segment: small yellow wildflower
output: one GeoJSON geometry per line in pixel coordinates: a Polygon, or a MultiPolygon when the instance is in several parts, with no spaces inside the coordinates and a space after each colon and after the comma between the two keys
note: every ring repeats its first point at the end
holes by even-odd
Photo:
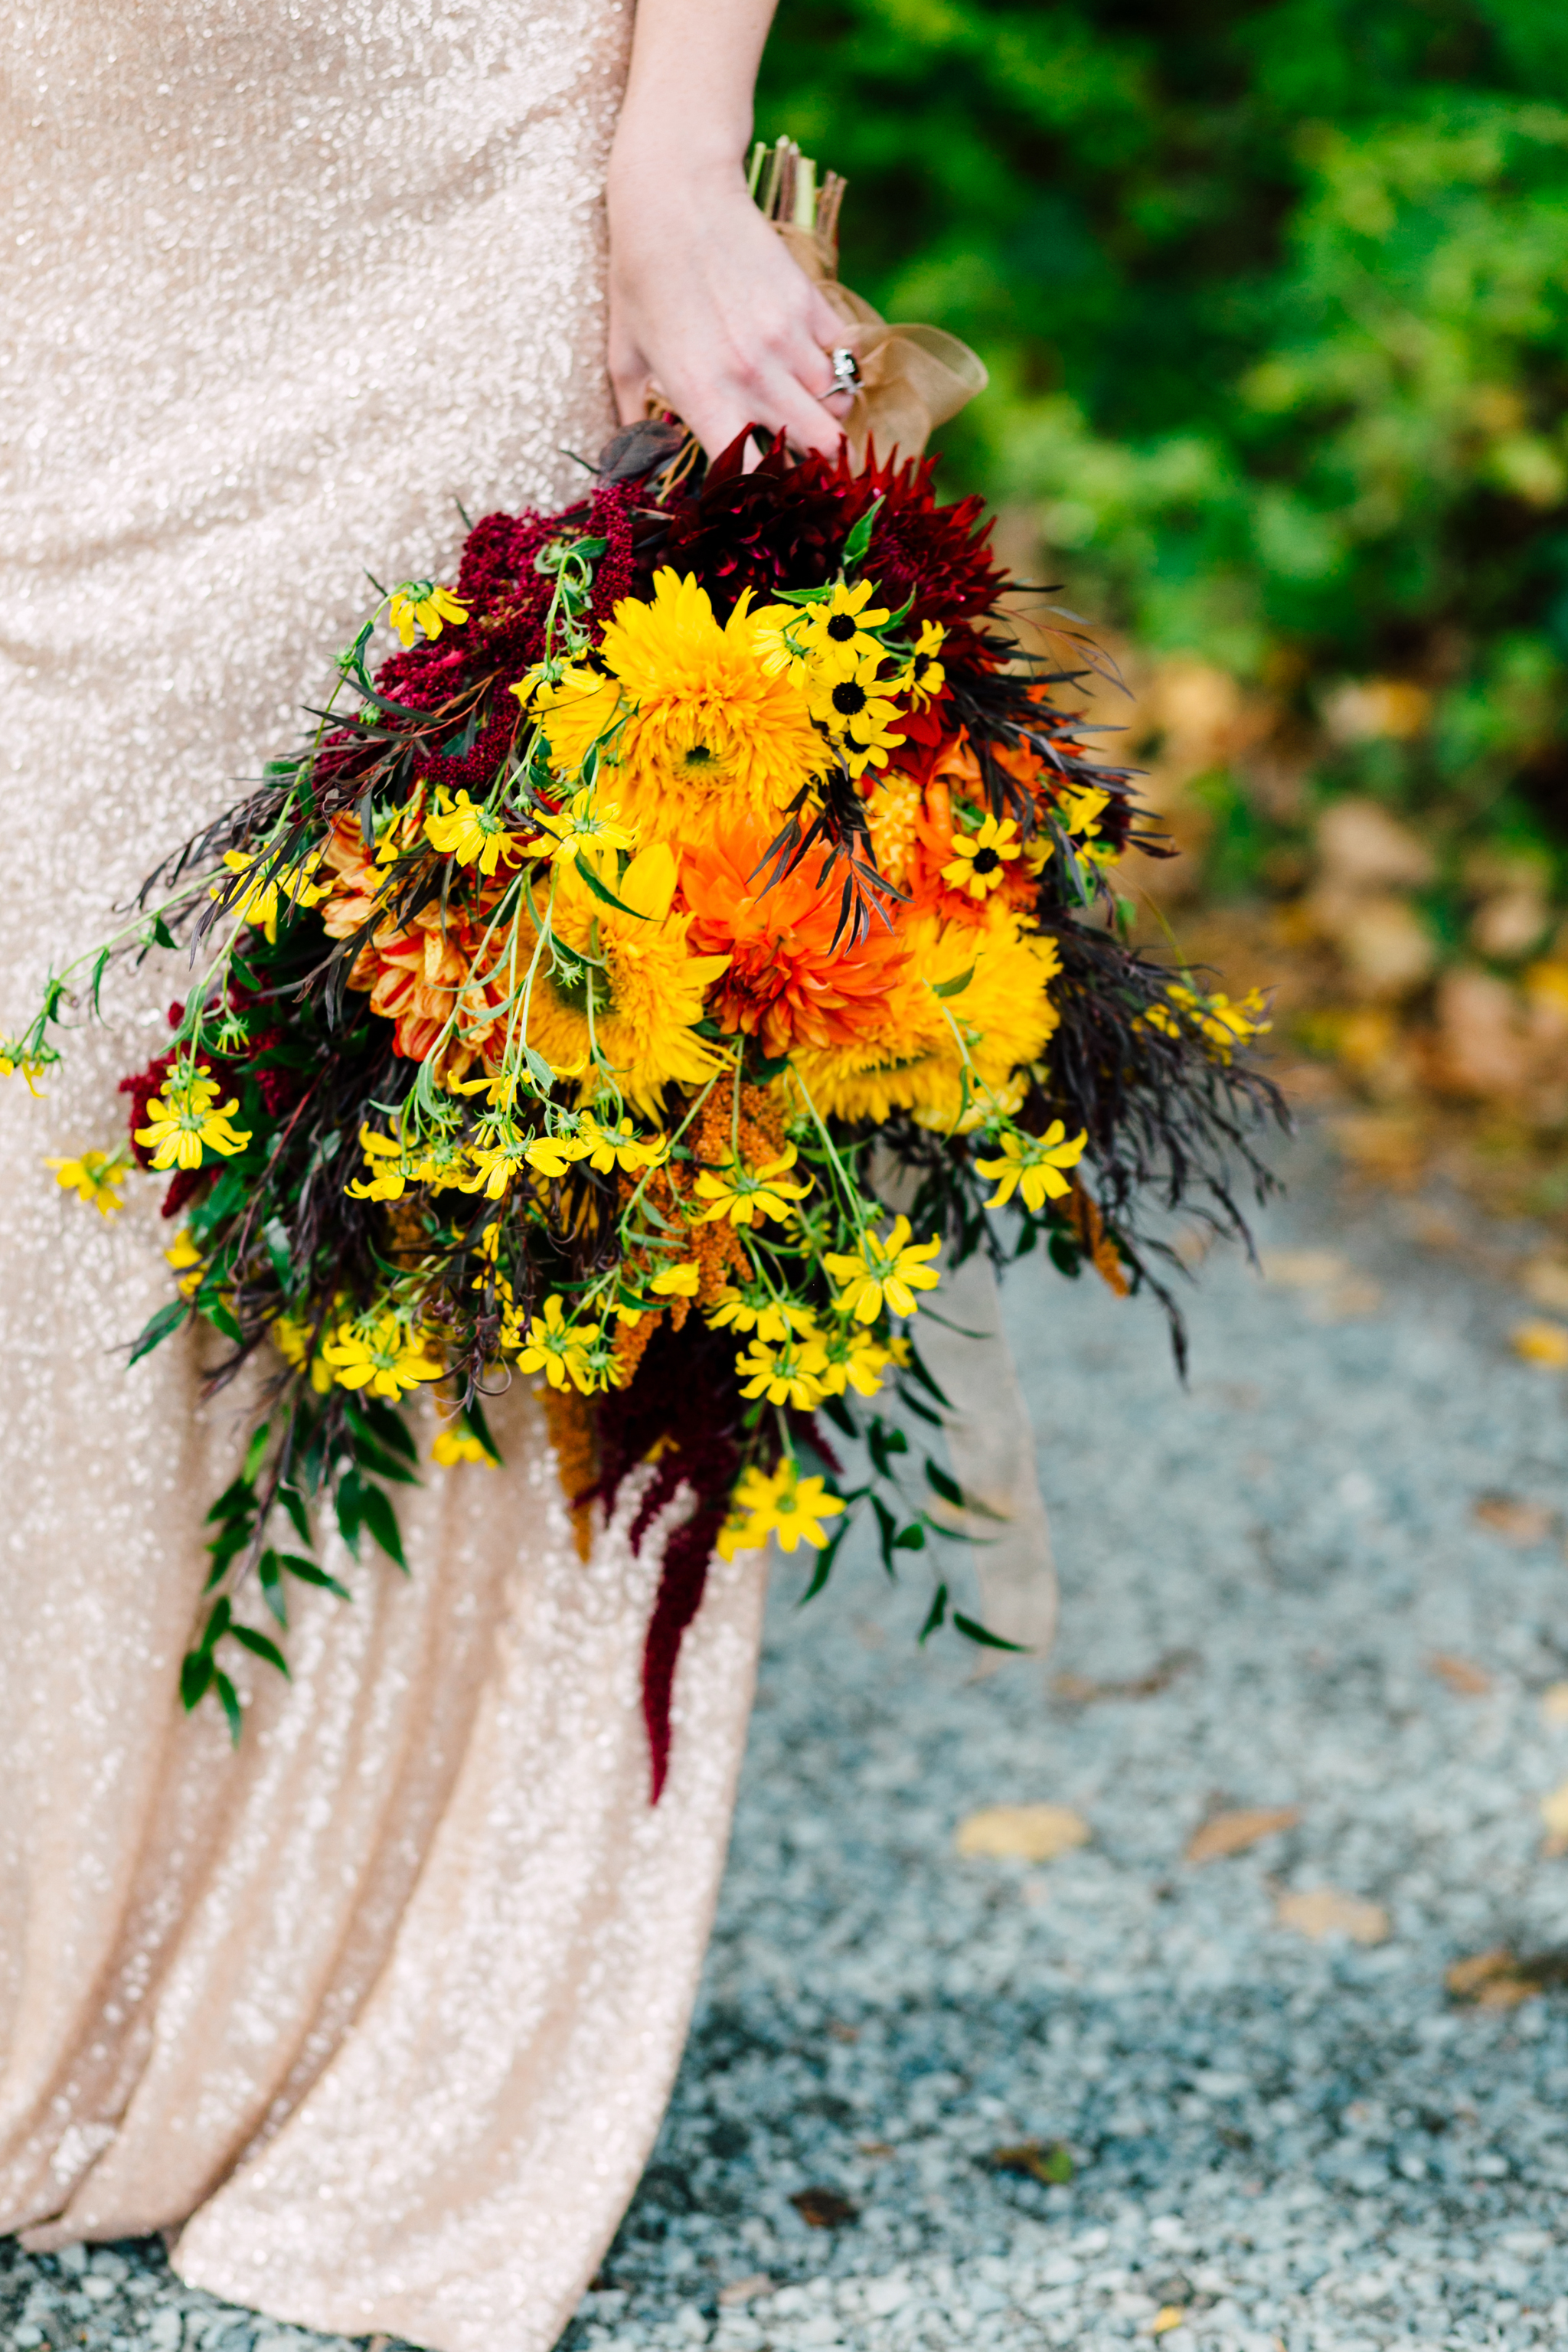
{"type": "Polygon", "coordinates": [[[774,1298],[758,1285],[742,1289],[727,1284],[720,1289],[705,1318],[710,1328],[731,1328],[741,1333],[753,1332],[760,1340],[783,1343],[794,1332],[810,1331],[815,1321],[810,1310],[789,1300],[774,1298]]]}
{"type": "Polygon", "coordinates": [[[362,1124],[359,1138],[369,1180],[352,1181],[343,1187],[348,1197],[375,1201],[389,1201],[402,1198],[410,1172],[405,1162],[403,1145],[398,1139],[382,1136],[362,1124]]]}
{"type": "MultiPolygon", "coordinates": [[[[308,1362],[310,1385],[315,1393],[326,1395],[334,1383],[333,1369],[325,1362],[319,1347],[311,1353],[310,1342],[318,1335],[315,1321],[284,1315],[277,1318],[270,1328],[273,1339],[288,1363],[297,1370],[305,1370],[308,1362]]],[[[167,1253],[173,1264],[174,1255],[167,1253]]]]}
{"type": "Polygon", "coordinates": [[[804,1337],[773,1347],[753,1339],[747,1351],[736,1359],[736,1370],[743,1384],[741,1393],[749,1401],[763,1395],[770,1404],[786,1404],[807,1411],[819,1402],[826,1392],[819,1376],[828,1360],[822,1342],[814,1337],[804,1337]]]}
{"type": "Polygon", "coordinates": [[[449,589],[433,583],[405,581],[394,593],[388,605],[388,622],[399,635],[405,650],[413,645],[416,625],[431,640],[440,637],[444,624],[462,625],[468,619],[468,608],[459,604],[449,589]]]}
{"type": "Polygon", "coordinates": [[[601,1325],[596,1321],[579,1324],[567,1320],[559,1294],[553,1294],[546,1300],[542,1316],[533,1318],[529,1326],[526,1343],[517,1359],[519,1369],[526,1372],[543,1370],[552,1387],[563,1391],[570,1384],[586,1395],[604,1384],[602,1367],[595,1363],[593,1352],[600,1339],[601,1325]]]}
{"type": "Polygon", "coordinates": [[[1149,1025],[1174,1037],[1194,1025],[1205,1041],[1215,1048],[1218,1060],[1228,1064],[1237,1046],[1269,1031],[1273,1024],[1266,1018],[1267,1000],[1260,988],[1234,1002],[1222,992],[1205,996],[1184,982],[1173,982],[1167,984],[1166,996],[1186,1019],[1185,1024],[1177,1020],[1165,1004],[1152,1005],[1144,1016],[1149,1025]]]}
{"type": "Polygon", "coordinates": [[[661,1297],[691,1298],[696,1297],[700,1282],[700,1266],[695,1259],[684,1261],[666,1268],[653,1276],[648,1286],[654,1294],[661,1297]]]}
{"type": "Polygon", "coordinates": [[[470,1462],[494,1466],[493,1459],[479,1437],[466,1425],[452,1423],[437,1433],[432,1447],[432,1459],[437,1465],[450,1466],[462,1462],[470,1462]]]}
{"type": "MultiPolygon", "coordinates": [[[[300,864],[283,872],[258,873],[273,860],[275,852],[265,848],[252,855],[234,849],[225,854],[223,863],[231,875],[255,877],[237,895],[228,910],[243,923],[261,929],[268,943],[276,943],[280,898],[291,900],[296,906],[310,908],[330,895],[330,885],[317,886],[311,878],[321,864],[320,853],[314,853],[300,864]]],[[[209,887],[209,898],[221,898],[231,885],[218,881],[209,887]]]]}
{"type": "Polygon", "coordinates": [[[753,1171],[733,1157],[717,1170],[704,1168],[696,1179],[695,1192],[710,1204],[691,1219],[696,1224],[727,1218],[737,1225],[748,1225],[769,1217],[787,1223],[795,1214],[794,1203],[805,1197],[811,1186],[786,1178],[797,1157],[796,1147],[791,1142],[781,1156],[753,1171]]]}
{"type": "Polygon", "coordinates": [[[135,1140],[150,1150],[153,1171],[194,1170],[201,1167],[205,1149],[226,1158],[243,1150],[250,1141],[250,1131],[237,1131],[229,1123],[239,1106],[237,1097],[218,1106],[219,1086],[211,1077],[190,1071],[183,1079],[171,1072],[160,1095],[153,1097],[147,1106],[147,1126],[135,1131],[135,1140]]]}
{"type": "Polygon", "coordinates": [[[60,1057],[51,1047],[45,1055],[29,1052],[21,1040],[0,1036],[0,1078],[21,1072],[31,1094],[37,1099],[42,1091],[34,1081],[49,1064],[60,1057]]]}
{"type": "Polygon", "coordinates": [[[1098,829],[1098,821],[1110,801],[1110,793],[1099,788],[1084,787],[1063,794],[1058,806],[1066,829],[1071,835],[1087,838],[1098,829]]]}
{"type": "Polygon", "coordinates": [[[468,1147],[471,1173],[459,1189],[471,1192],[483,1192],[490,1201],[501,1201],[525,1165],[529,1165],[527,1139],[514,1129],[497,1127],[482,1127],[476,1140],[468,1147]]]}
{"type": "Polygon", "coordinates": [[[731,1498],[730,1516],[716,1546],[721,1558],[731,1559],[739,1549],[759,1548],[771,1534],[776,1534],[783,1550],[793,1553],[803,1540],[815,1549],[823,1549],[828,1540],[824,1523],[846,1510],[844,1500],[827,1492],[822,1477],[800,1478],[796,1463],[786,1457],[771,1475],[754,1467],[742,1473],[731,1498]]]}
{"type": "Polygon", "coordinates": [[[1515,1327],[1510,1338],[1515,1352],[1524,1360],[1548,1370],[1568,1370],[1568,1327],[1545,1318],[1526,1320],[1515,1327]]]}
{"type": "Polygon", "coordinates": [[[426,1340],[412,1329],[405,1318],[390,1310],[340,1324],[332,1339],[321,1351],[337,1383],[351,1390],[369,1389],[373,1394],[395,1401],[418,1385],[443,1378],[446,1366],[429,1352],[426,1340]]]}
{"type": "Polygon", "coordinates": [[[916,1291],[934,1288],[941,1277],[928,1261],[939,1253],[940,1238],[911,1246],[909,1218],[899,1215],[884,1240],[867,1231],[856,1254],[826,1254],[823,1263],[831,1277],[841,1286],[836,1304],[839,1310],[864,1323],[875,1322],[885,1304],[891,1314],[907,1317],[917,1311],[916,1291]]]}
{"type": "Polygon", "coordinates": [[[595,859],[604,851],[634,848],[636,836],[632,830],[615,822],[619,814],[619,803],[608,803],[602,811],[595,811],[594,790],[584,789],[574,794],[563,809],[554,814],[540,813],[537,819],[540,828],[553,839],[555,846],[547,853],[553,862],[571,865],[586,856],[595,859]]]}
{"type": "Polygon", "coordinates": [[[999,1138],[1000,1159],[975,1160],[976,1172],[997,1181],[996,1191],[984,1204],[988,1209],[1006,1205],[1020,1190],[1026,1209],[1038,1214],[1047,1198],[1061,1198],[1072,1189],[1063,1171],[1076,1167],[1087,1144],[1087,1130],[1071,1140],[1066,1139],[1065,1123],[1058,1119],[1051,1123],[1041,1136],[1033,1137],[1008,1130],[999,1138]]]}
{"type": "Polygon", "coordinates": [[[999,820],[988,813],[976,834],[953,835],[953,857],[942,870],[942,879],[977,900],[982,900],[1005,879],[1005,865],[1019,858],[1023,848],[1014,819],[999,820]]]}
{"type": "Polygon", "coordinates": [[[824,1336],[827,1362],[820,1376],[826,1395],[843,1395],[849,1387],[865,1398],[879,1393],[886,1369],[892,1360],[889,1350],[878,1343],[868,1329],[844,1325],[824,1336]]]}
{"type": "Polygon", "coordinates": [[[437,794],[437,811],[425,818],[424,833],[431,846],[440,855],[453,856],[462,866],[476,866],[484,877],[493,877],[503,856],[510,863],[521,855],[521,845],[506,822],[484,806],[475,803],[466,790],[459,790],[455,798],[443,788],[437,794]]]}
{"type": "Polygon", "coordinates": [[[589,1146],[575,1130],[563,1129],[556,1133],[536,1137],[527,1145],[524,1156],[531,1168],[552,1181],[563,1178],[570,1164],[586,1156],[589,1146]]]}
{"type": "Polygon", "coordinates": [[[184,1297],[192,1297],[200,1286],[205,1263],[203,1255],[189,1228],[184,1228],[177,1236],[174,1243],[163,1254],[176,1277],[176,1286],[184,1297]]]}
{"type": "Polygon", "coordinates": [[[110,1155],[94,1148],[76,1158],[47,1158],[45,1164],[56,1171],[56,1181],[62,1189],[75,1192],[80,1201],[94,1205],[106,1217],[113,1214],[122,1204],[117,1188],[123,1182],[129,1170],[122,1150],[110,1155]]]}
{"type": "Polygon", "coordinates": [[[617,1168],[626,1173],[659,1167],[669,1154],[669,1140],[664,1136],[639,1139],[631,1126],[624,1118],[610,1128],[600,1128],[592,1109],[583,1112],[574,1157],[587,1157],[591,1167],[603,1174],[617,1168]]]}

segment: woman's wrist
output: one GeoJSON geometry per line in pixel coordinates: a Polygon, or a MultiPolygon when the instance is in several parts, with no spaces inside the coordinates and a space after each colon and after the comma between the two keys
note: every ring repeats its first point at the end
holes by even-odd
{"type": "Polygon", "coordinates": [[[688,190],[706,195],[729,194],[744,184],[744,161],[751,131],[750,121],[716,133],[712,125],[703,125],[689,139],[672,131],[667,120],[649,121],[623,115],[610,151],[606,190],[612,209],[627,192],[643,198],[650,188],[688,190]]]}

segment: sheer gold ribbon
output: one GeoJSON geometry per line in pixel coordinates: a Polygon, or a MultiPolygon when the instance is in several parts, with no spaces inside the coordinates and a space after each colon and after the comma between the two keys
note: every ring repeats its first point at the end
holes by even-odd
{"type": "Polygon", "coordinates": [[[773,224],[793,257],[819,287],[826,299],[845,321],[844,345],[855,353],[860,378],[843,425],[855,465],[864,464],[868,442],[875,441],[878,457],[919,456],[931,435],[987,385],[987,371],[976,353],[956,337],[929,325],[889,321],[837,279],[836,241],[786,221],[773,224]]]}

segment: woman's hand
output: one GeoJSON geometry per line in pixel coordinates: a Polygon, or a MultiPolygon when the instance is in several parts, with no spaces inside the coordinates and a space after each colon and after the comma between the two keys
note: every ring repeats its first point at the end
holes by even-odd
{"type": "Polygon", "coordinates": [[[844,323],[786,250],[747,193],[742,161],[750,133],[752,87],[773,0],[638,0],[630,79],[609,165],[609,368],[623,424],[641,418],[651,384],[714,455],[751,423],[785,432],[795,447],[832,453],[840,436],[830,351],[845,340],[844,323]]]}

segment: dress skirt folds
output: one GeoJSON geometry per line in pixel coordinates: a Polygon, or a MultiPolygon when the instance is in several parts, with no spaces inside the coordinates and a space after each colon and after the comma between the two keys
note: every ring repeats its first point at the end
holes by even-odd
{"type": "MultiPolygon", "coordinates": [[[[616,2225],[657,2128],[685,2033],[721,1870],[753,1673],[763,1593],[755,1556],[716,1566],[679,1662],[670,1782],[651,1808],[637,1681],[662,1534],[630,1550],[636,1481],[580,1561],[536,1399],[520,1386],[493,1416],[507,1466],[430,1469],[400,1507],[412,1574],[326,1552],[353,1603],[296,1587],[289,1684],[254,1660],[239,1748],[210,1706],[182,1716],[175,1680],[205,1580],[204,1518],[247,1427],[232,1394],[202,1405],[196,1346],[183,1333],[127,1372],[123,1344],[168,1295],[155,1187],[109,1223],[58,1190],[43,1160],[113,1140],[124,1121],[116,1079],[161,1050],[184,967],[159,956],[109,981],[106,1029],[84,1026],[36,1103],[14,1076],[0,1093],[0,2224],[37,2246],[174,2227],[180,2273],[219,2294],[324,2330],[393,2333],[447,2352],[542,2352],[559,2332],[616,2225]]],[[[149,866],[292,741],[378,578],[445,574],[469,511],[564,500],[611,424],[604,366],[603,172],[630,37],[628,0],[16,0],[0,70],[0,172],[6,179],[0,353],[0,1030],[27,1016],[47,963],[99,936],[149,866]]]]}

